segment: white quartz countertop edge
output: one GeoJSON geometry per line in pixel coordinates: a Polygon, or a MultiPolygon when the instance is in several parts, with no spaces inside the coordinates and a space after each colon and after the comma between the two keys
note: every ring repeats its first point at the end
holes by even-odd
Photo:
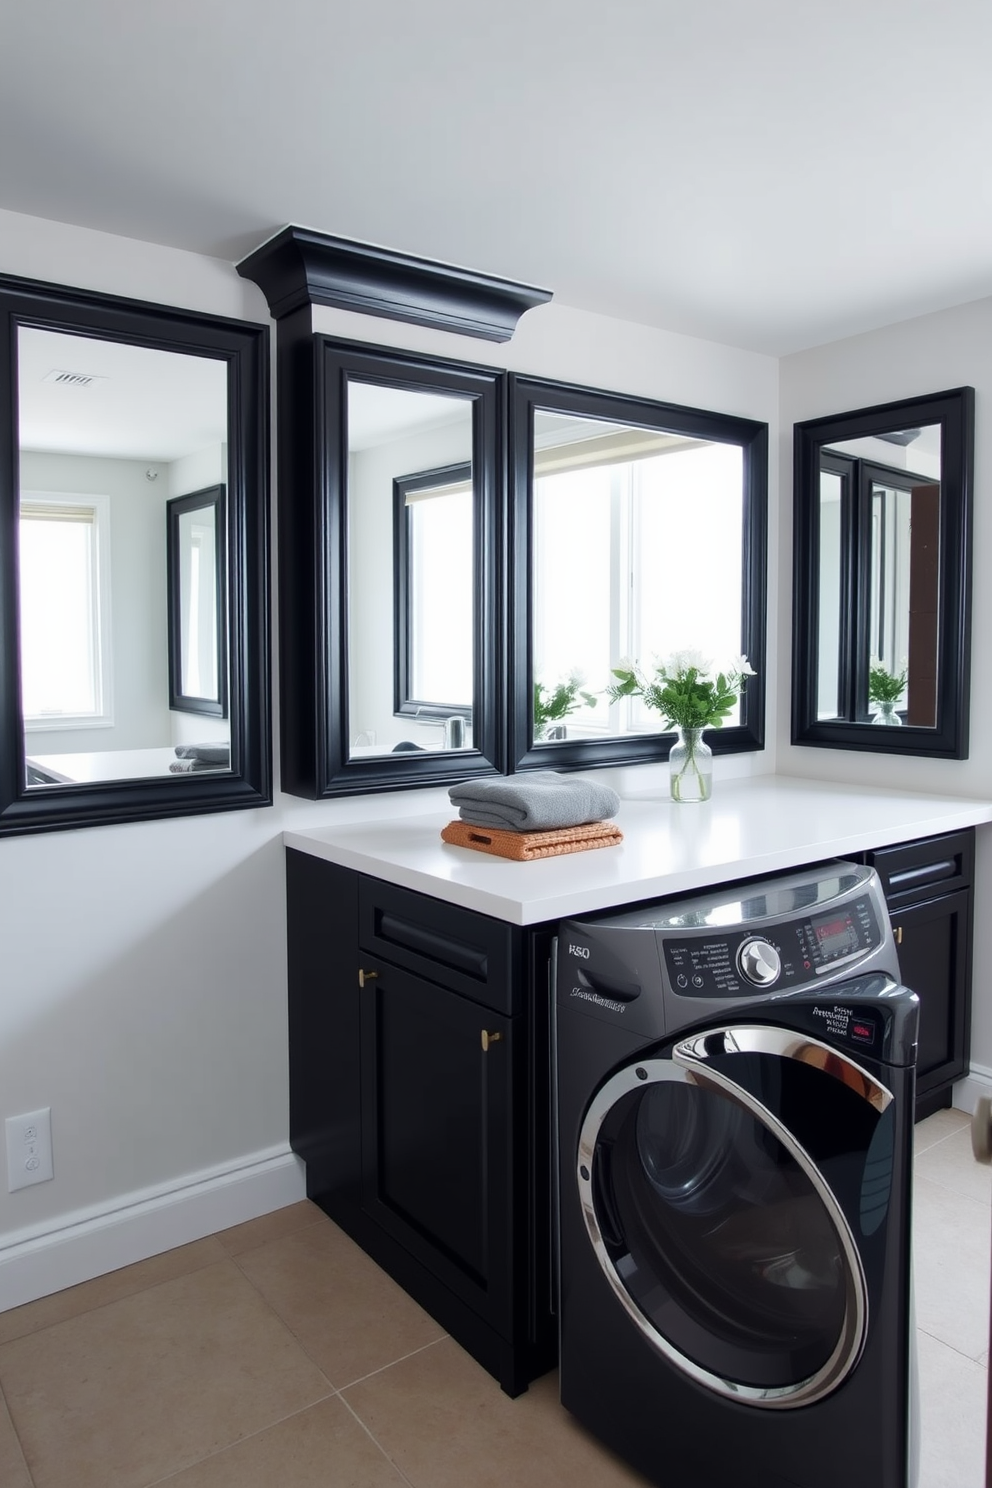
{"type": "Polygon", "coordinates": [[[622,845],[529,862],[515,862],[441,842],[440,829],[457,814],[451,806],[425,814],[399,813],[389,817],[284,832],[285,846],[516,925],[536,924],[685,892],[736,879],[774,873],[817,861],[992,822],[992,802],[772,776],[717,782],[710,802],[683,806],[670,801],[663,786],[624,795],[616,821],[625,836],[622,845]]]}

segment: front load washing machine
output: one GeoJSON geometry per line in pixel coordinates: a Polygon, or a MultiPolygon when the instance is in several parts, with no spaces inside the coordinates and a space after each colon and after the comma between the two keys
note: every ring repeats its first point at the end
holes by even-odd
{"type": "Polygon", "coordinates": [[[662,1488],[916,1488],[909,1216],[918,998],[903,985],[879,881],[868,867],[835,863],[598,919],[565,921],[558,936],[554,1019],[561,1400],[581,1423],[662,1488]]]}

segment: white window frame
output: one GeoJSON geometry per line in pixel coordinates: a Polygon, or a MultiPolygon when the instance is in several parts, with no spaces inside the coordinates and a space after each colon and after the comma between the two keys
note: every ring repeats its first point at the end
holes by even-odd
{"type": "Polygon", "coordinates": [[[93,513],[94,542],[92,548],[95,572],[91,575],[92,637],[97,708],[94,712],[32,715],[25,714],[23,720],[25,731],[33,733],[112,727],[114,723],[110,559],[110,496],[102,493],[85,494],[22,489],[20,496],[20,508],[76,508],[93,513]]]}

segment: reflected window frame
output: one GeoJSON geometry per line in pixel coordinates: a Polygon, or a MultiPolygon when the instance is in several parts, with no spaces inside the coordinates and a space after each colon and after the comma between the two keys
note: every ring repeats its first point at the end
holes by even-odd
{"type": "Polygon", "coordinates": [[[266,806],[272,804],[269,660],[268,491],[269,328],[264,325],[8,275],[0,275],[0,836],[266,806]],[[228,457],[226,543],[229,558],[228,591],[231,768],[227,770],[43,785],[28,783],[20,682],[18,543],[19,484],[18,337],[21,327],[218,360],[226,367],[228,457]]]}
{"type": "MultiPolygon", "coordinates": [[[[795,423],[794,430],[794,544],[792,744],[957,759],[968,758],[970,671],[971,540],[974,443],[974,388],[963,387],[795,423]],[[869,716],[821,718],[818,710],[820,573],[820,469],[835,443],[940,425],[941,461],[938,568],[940,619],[937,640],[937,705],[935,726],[878,727],[869,716]]],[[[846,503],[842,513],[841,590],[850,602],[842,603],[838,704],[854,715],[867,705],[868,601],[865,591],[865,541],[857,542],[857,507],[863,496],[853,475],[845,481],[846,503]]]]}
{"type": "Polygon", "coordinates": [[[702,440],[739,445],[743,453],[741,647],[756,673],[745,688],[739,723],[707,731],[707,742],[716,754],[756,751],[764,747],[767,554],[768,425],[760,421],[512,373],[508,379],[510,471],[511,576],[509,610],[513,623],[509,640],[509,754],[511,770],[546,769],[564,770],[654,762],[663,757],[675,732],[659,729],[604,738],[533,741],[533,548],[534,414],[539,411],[614,423],[702,440]]]}
{"type": "MultiPolygon", "coordinates": [[[[297,509],[289,513],[286,489],[280,489],[280,519],[289,540],[280,542],[281,563],[293,564],[296,547],[301,541],[317,554],[316,602],[311,612],[303,612],[299,592],[283,614],[283,698],[296,701],[283,709],[284,725],[297,735],[284,742],[284,789],[313,798],[454,783],[477,774],[503,773],[503,749],[499,726],[502,607],[498,601],[504,522],[500,453],[502,442],[502,370],[378,347],[319,334],[312,337],[316,425],[312,442],[319,453],[311,539],[297,509]],[[474,518],[473,589],[475,600],[473,656],[472,745],[465,748],[390,752],[357,756],[351,750],[349,655],[348,387],[351,380],[412,392],[443,394],[472,401],[472,489],[474,518]],[[290,718],[307,692],[306,710],[316,726],[304,758],[298,735],[299,718],[290,718]]],[[[294,414],[297,441],[304,432],[298,408],[294,414]]],[[[394,605],[397,599],[383,587],[382,603],[394,605]]],[[[384,565],[390,590],[394,565],[384,565]]],[[[437,721],[457,711],[445,708],[437,721]]],[[[292,582],[284,569],[283,587],[292,582]]]]}
{"type": "Polygon", "coordinates": [[[227,558],[226,545],[226,486],[220,484],[168,499],[166,503],[167,536],[166,545],[168,621],[169,685],[169,707],[173,711],[197,714],[224,719],[228,717],[227,614],[226,591],[227,558]],[[216,697],[208,698],[187,691],[183,660],[183,639],[186,631],[183,614],[183,578],[185,559],[182,535],[182,517],[210,508],[214,510],[214,580],[215,626],[214,665],[217,682],[216,697]]]}
{"type": "Polygon", "coordinates": [[[471,488],[472,474],[471,461],[397,477],[393,482],[394,676],[394,716],[423,716],[441,720],[455,715],[471,721],[472,704],[460,704],[439,699],[417,698],[414,694],[417,643],[415,613],[414,535],[412,530],[417,508],[408,501],[408,496],[428,489],[444,496],[446,487],[471,488]]]}

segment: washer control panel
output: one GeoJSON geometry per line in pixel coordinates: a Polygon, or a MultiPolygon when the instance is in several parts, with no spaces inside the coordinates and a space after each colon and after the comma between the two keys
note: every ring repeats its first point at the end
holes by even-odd
{"type": "Polygon", "coordinates": [[[833,970],[844,966],[847,975],[852,964],[881,946],[883,935],[871,896],[865,893],[821,912],[788,918],[757,928],[720,931],[714,927],[686,928],[661,936],[664,961],[670,983],[675,992],[687,996],[713,997],[742,995],[754,988],[789,990],[826,979],[833,970]]]}

